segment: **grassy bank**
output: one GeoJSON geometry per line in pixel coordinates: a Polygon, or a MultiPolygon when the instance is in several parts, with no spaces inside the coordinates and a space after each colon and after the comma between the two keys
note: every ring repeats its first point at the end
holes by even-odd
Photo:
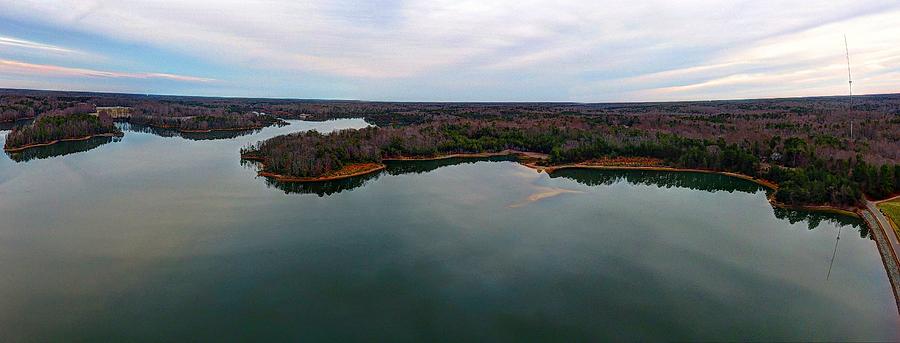
{"type": "Polygon", "coordinates": [[[896,233],[900,236],[900,198],[895,198],[894,200],[883,202],[877,205],[882,211],[891,221],[891,223],[896,233]]]}

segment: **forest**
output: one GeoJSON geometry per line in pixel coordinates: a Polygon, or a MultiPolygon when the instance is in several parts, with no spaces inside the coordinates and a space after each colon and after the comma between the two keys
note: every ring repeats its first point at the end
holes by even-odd
{"type": "Polygon", "coordinates": [[[385,127],[374,127],[323,134],[313,131],[279,136],[242,149],[242,156],[262,160],[266,172],[301,177],[318,177],[339,169],[348,164],[375,162],[398,157],[430,157],[460,153],[496,152],[514,150],[543,153],[549,156],[542,164],[557,165],[585,162],[608,157],[650,157],[663,160],[667,166],[733,172],[769,179],[780,184],[781,189],[777,194],[779,202],[796,205],[815,205],[824,204],[847,206],[856,205],[864,194],[878,199],[899,191],[900,165],[894,163],[872,164],[859,155],[844,159],[834,154],[821,154],[819,145],[832,143],[813,139],[809,141],[795,137],[784,139],[776,136],[765,142],[753,141],[729,142],[723,137],[692,138],[661,131],[628,126],[616,125],[580,117],[557,117],[538,119],[470,119],[450,118],[434,119],[422,124],[385,127]]]}
{"type": "Polygon", "coordinates": [[[214,108],[192,105],[155,102],[146,101],[133,105],[129,121],[135,124],[174,129],[182,131],[240,130],[256,129],[274,125],[282,125],[283,121],[271,115],[254,111],[242,112],[224,108],[214,108]]]}
{"type": "Polygon", "coordinates": [[[96,116],[83,112],[87,107],[83,107],[81,112],[77,109],[57,110],[42,114],[30,125],[17,126],[7,135],[4,150],[12,150],[32,145],[49,143],[65,139],[75,139],[104,134],[111,135],[122,135],[121,131],[115,125],[111,117],[101,114],[96,116]]]}
{"type": "Polygon", "coordinates": [[[6,95],[0,92],[0,122],[12,122],[24,119],[33,119],[38,115],[44,113],[62,114],[67,113],[76,113],[85,112],[86,107],[90,106],[91,112],[94,108],[86,103],[67,97],[34,96],[14,95],[6,95]]]}

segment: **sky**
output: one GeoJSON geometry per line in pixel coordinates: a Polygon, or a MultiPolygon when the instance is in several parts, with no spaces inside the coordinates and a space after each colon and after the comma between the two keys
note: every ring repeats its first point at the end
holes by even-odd
{"type": "Polygon", "coordinates": [[[305,0],[175,1],[115,0],[0,0],[0,88],[17,88],[189,95],[407,101],[566,101],[589,102],[699,100],[831,95],[848,93],[844,34],[849,42],[855,94],[900,93],[900,1],[846,0],[669,1],[567,0],[542,1],[520,0],[305,0]]]}

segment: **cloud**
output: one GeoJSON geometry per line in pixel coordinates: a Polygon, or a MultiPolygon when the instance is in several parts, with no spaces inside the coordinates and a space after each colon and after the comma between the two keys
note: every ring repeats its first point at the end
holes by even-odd
{"type": "Polygon", "coordinates": [[[54,65],[40,64],[36,64],[11,60],[6,60],[0,59],[0,73],[11,73],[38,76],[65,77],[117,78],[150,79],[165,79],[186,82],[211,82],[215,79],[197,77],[163,73],[140,73],[118,72],[103,71],[81,68],[74,68],[54,65]]]}
{"type": "MultiPolygon", "coordinates": [[[[667,100],[726,97],[757,93],[774,96],[789,94],[781,85],[765,85],[777,75],[805,77],[806,82],[793,85],[807,89],[832,90],[822,84],[833,81],[824,77],[842,49],[839,34],[846,32],[859,63],[861,90],[864,78],[879,79],[877,91],[889,84],[882,76],[898,71],[897,36],[900,25],[900,3],[880,0],[761,0],[757,1],[667,0],[560,0],[556,1],[522,0],[212,0],[185,1],[163,0],[61,0],[53,1],[21,0],[0,3],[0,16],[61,32],[96,36],[114,44],[188,56],[205,63],[253,71],[253,78],[239,81],[226,72],[215,76],[254,90],[286,75],[303,75],[296,83],[328,82],[318,94],[299,94],[295,96],[398,98],[408,100],[667,100]],[[328,93],[338,88],[347,93],[328,93]],[[796,73],[816,69],[814,74],[796,73]]],[[[167,69],[164,61],[159,61],[158,69],[167,69]]]]}
{"type": "Polygon", "coordinates": [[[546,199],[560,196],[564,194],[583,194],[583,191],[552,187],[535,186],[535,192],[531,194],[519,202],[508,205],[507,208],[517,208],[524,207],[532,203],[546,199]]]}
{"type": "Polygon", "coordinates": [[[53,52],[62,53],[76,53],[76,51],[69,49],[53,45],[45,44],[17,38],[0,36],[0,46],[4,46],[30,49],[53,52]]]}
{"type": "Polygon", "coordinates": [[[734,49],[704,66],[692,67],[645,75],[620,81],[636,83],[666,83],[674,85],[647,89],[641,96],[661,98],[699,97],[719,89],[740,89],[733,97],[739,97],[744,93],[755,95],[764,94],[753,89],[770,90],[774,88],[786,88],[792,91],[778,93],[784,95],[817,95],[811,91],[824,92],[819,94],[846,94],[847,68],[843,37],[844,33],[849,37],[852,68],[856,79],[856,91],[862,93],[880,93],[895,92],[899,90],[896,85],[890,86],[880,83],[866,81],[880,79],[882,75],[896,75],[900,70],[900,46],[894,42],[900,35],[900,25],[895,24],[900,17],[900,12],[894,11],[848,19],[792,33],[764,39],[746,47],[734,49]]]}

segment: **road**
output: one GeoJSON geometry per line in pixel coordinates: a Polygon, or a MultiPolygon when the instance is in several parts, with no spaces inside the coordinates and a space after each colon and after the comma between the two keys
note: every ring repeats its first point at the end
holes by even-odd
{"type": "Polygon", "coordinates": [[[875,202],[870,201],[866,198],[865,202],[866,210],[859,213],[870,228],[872,235],[875,240],[891,284],[898,310],[900,312],[900,259],[898,259],[900,251],[900,243],[896,234],[887,219],[880,211],[877,207],[875,202]]]}
{"type": "Polygon", "coordinates": [[[898,238],[889,221],[877,207],[877,203],[866,199],[865,204],[866,208],[872,213],[885,233],[890,243],[895,257],[900,257],[900,240],[898,238]]]}

